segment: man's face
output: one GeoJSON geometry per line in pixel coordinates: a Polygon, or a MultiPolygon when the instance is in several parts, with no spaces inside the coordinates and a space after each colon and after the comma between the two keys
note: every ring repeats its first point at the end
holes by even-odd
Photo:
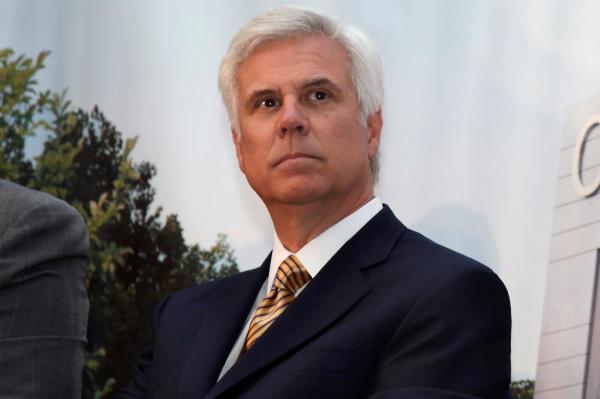
{"type": "Polygon", "coordinates": [[[380,113],[370,115],[365,127],[360,121],[360,110],[355,90],[349,72],[349,59],[344,49],[333,40],[317,35],[268,42],[259,46],[240,66],[237,72],[239,131],[233,134],[240,168],[250,184],[267,206],[277,203],[301,205],[316,201],[351,201],[353,197],[372,196],[373,183],[368,160],[377,153],[382,122],[380,113]]]}

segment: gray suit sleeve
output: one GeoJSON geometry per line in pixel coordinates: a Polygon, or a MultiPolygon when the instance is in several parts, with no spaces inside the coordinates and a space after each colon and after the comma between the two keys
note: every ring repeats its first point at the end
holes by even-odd
{"type": "Polygon", "coordinates": [[[47,195],[28,191],[34,199],[0,203],[0,397],[14,399],[81,398],[82,367],[89,305],[84,282],[89,245],[86,227],[80,215],[65,203],[47,195]]]}

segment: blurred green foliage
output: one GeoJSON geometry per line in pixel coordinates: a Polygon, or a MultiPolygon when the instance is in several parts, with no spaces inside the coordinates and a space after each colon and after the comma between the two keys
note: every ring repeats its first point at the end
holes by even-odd
{"type": "Polygon", "coordinates": [[[533,399],[534,393],[535,382],[531,380],[519,380],[511,383],[511,392],[513,396],[513,399],[533,399]]]}
{"type": "Polygon", "coordinates": [[[0,177],[62,198],[76,208],[85,219],[89,231],[91,249],[86,280],[90,302],[90,314],[84,374],[84,398],[103,398],[126,384],[132,377],[135,357],[151,340],[150,321],[153,307],[163,296],[184,287],[233,274],[238,271],[234,254],[224,235],[219,235],[214,245],[206,249],[185,243],[182,228],[176,215],[162,216],[162,208],[154,205],[155,190],[151,183],[157,169],[149,162],[134,163],[131,155],[136,143],[134,138],[125,138],[97,107],[89,111],[74,108],[66,98],[66,92],[37,91],[35,76],[43,67],[48,52],[41,52],[35,60],[22,55],[16,56],[11,49],[0,49],[0,177]],[[25,143],[34,136],[45,139],[42,152],[32,160],[25,155],[25,143]]]}

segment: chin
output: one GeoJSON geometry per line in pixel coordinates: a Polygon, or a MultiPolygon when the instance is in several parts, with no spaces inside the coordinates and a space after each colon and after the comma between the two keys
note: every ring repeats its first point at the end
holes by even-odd
{"type": "Polygon", "coordinates": [[[277,202],[282,203],[293,205],[301,205],[316,201],[321,197],[305,191],[297,190],[299,191],[294,191],[279,193],[273,197],[277,202]]]}
{"type": "Polygon", "coordinates": [[[305,184],[303,185],[290,185],[286,187],[283,187],[273,193],[273,197],[278,202],[293,205],[301,205],[316,201],[326,196],[326,190],[314,184],[305,184]]]}

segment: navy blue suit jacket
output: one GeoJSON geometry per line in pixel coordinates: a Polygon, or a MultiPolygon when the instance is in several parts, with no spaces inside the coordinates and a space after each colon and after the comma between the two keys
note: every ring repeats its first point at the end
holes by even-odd
{"type": "Polygon", "coordinates": [[[217,377],[241,329],[269,269],[269,257],[260,268],[172,294],[160,303],[154,316],[154,342],[139,358],[136,379],[115,398],[158,398],[181,399],[251,398],[256,399],[283,398],[365,398],[378,399],[509,398],[511,317],[509,299],[504,285],[491,270],[475,261],[441,246],[402,225],[386,206],[337,252],[299,296],[265,333],[217,383],[217,377]]]}

